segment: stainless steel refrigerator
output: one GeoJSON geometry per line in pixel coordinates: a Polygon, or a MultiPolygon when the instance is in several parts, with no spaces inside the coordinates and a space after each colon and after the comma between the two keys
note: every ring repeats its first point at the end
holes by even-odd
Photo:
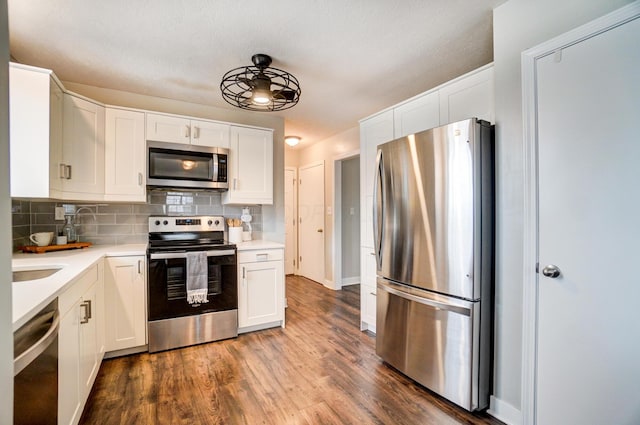
{"type": "Polygon", "coordinates": [[[493,275],[494,171],[493,127],[489,123],[475,119],[469,119],[422,132],[380,145],[377,152],[377,165],[374,193],[374,233],[377,268],[377,321],[376,352],[385,362],[431,390],[470,411],[488,407],[491,367],[493,275]]]}

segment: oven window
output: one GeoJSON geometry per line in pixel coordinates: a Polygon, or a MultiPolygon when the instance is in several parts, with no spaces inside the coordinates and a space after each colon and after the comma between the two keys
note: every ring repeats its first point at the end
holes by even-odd
{"type": "Polygon", "coordinates": [[[149,148],[149,177],[157,179],[169,179],[210,181],[213,179],[213,154],[201,152],[189,152],[155,148],[149,148]]]}
{"type": "MultiPolygon", "coordinates": [[[[167,301],[186,300],[186,261],[181,259],[167,260],[167,301]]],[[[208,298],[222,294],[222,283],[221,278],[222,274],[221,265],[212,264],[209,261],[208,268],[208,298]]]]}

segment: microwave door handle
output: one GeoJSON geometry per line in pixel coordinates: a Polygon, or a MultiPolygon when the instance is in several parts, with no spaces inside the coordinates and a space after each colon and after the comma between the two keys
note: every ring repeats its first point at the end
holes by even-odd
{"type": "Polygon", "coordinates": [[[217,154],[213,154],[213,165],[212,163],[213,168],[212,173],[213,181],[218,181],[219,167],[219,155],[217,154]]]}

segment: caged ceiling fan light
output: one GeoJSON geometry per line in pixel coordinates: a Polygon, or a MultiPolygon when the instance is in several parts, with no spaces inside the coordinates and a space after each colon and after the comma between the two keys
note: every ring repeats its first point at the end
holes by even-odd
{"type": "Polygon", "coordinates": [[[293,107],[298,103],[301,93],[300,85],[296,77],[280,69],[269,67],[272,61],[271,57],[265,54],[256,54],[251,57],[254,66],[245,66],[233,69],[223,76],[220,87],[224,100],[234,106],[244,109],[255,111],[279,111],[293,107]]]}

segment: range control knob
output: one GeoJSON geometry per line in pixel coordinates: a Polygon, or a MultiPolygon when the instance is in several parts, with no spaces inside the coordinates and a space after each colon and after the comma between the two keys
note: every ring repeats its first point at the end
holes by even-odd
{"type": "Polygon", "coordinates": [[[164,220],[163,223],[163,225],[168,225],[168,221],[166,220],[164,220]]]}
{"type": "Polygon", "coordinates": [[[160,221],[158,220],[156,220],[155,223],[156,226],[159,226],[160,225],[160,221]]]}
{"type": "Polygon", "coordinates": [[[208,220],[207,224],[210,226],[212,225],[212,220],[208,220]]]}
{"type": "Polygon", "coordinates": [[[217,226],[221,223],[220,222],[219,220],[215,220],[214,224],[217,226]]]}

